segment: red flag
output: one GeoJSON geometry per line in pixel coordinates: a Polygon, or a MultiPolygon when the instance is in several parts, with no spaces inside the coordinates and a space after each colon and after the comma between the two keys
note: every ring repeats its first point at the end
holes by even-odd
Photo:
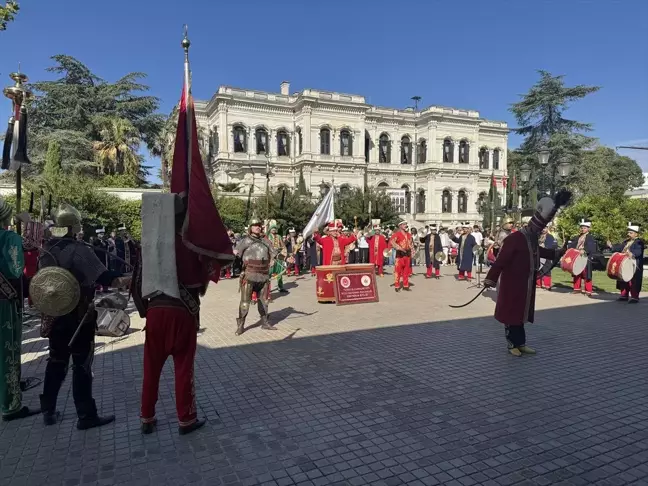
{"type": "Polygon", "coordinates": [[[515,190],[517,189],[516,175],[514,173],[512,181],[512,189],[515,190]]]}
{"type": "Polygon", "coordinates": [[[502,185],[503,189],[506,189],[507,185],[506,177],[504,175],[502,178],[502,185]]]}
{"type": "Polygon", "coordinates": [[[234,260],[231,242],[213,199],[200,154],[193,99],[185,83],[180,103],[171,178],[171,192],[181,196],[185,204],[186,211],[181,233],[183,246],[198,256],[212,281],[217,282],[220,275],[220,268],[234,260]]]}
{"type": "Polygon", "coordinates": [[[495,189],[497,189],[497,184],[496,179],[494,175],[494,173],[493,172],[491,177],[492,181],[492,187],[495,189]]]}

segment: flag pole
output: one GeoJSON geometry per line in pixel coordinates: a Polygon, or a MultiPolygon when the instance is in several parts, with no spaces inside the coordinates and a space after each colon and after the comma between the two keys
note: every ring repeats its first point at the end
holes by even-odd
{"type": "Polygon", "coordinates": [[[187,145],[187,162],[185,168],[186,184],[185,193],[181,196],[188,197],[189,185],[189,178],[191,173],[192,153],[193,146],[192,139],[192,116],[193,104],[191,98],[191,83],[189,57],[189,50],[191,43],[188,37],[188,27],[185,23],[184,28],[184,36],[181,44],[184,50],[185,55],[184,58],[184,95],[186,107],[186,123],[185,130],[187,145]]]}

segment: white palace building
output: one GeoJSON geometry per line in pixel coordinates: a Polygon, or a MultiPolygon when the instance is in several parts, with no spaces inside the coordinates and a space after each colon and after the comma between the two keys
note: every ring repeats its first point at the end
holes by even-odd
{"type": "Polygon", "coordinates": [[[387,108],[367,104],[364,96],[306,89],[291,95],[289,83],[283,82],[278,93],[274,93],[222,86],[209,101],[196,101],[197,122],[208,136],[211,168],[215,183],[240,183],[246,195],[252,183],[257,195],[265,192],[266,170],[270,170],[270,189],[297,188],[301,171],[311,194],[319,195],[321,184],[334,185],[338,191],[366,187],[384,188],[403,217],[413,224],[430,223],[456,224],[462,221],[478,222],[482,219],[478,211],[478,199],[488,193],[493,172],[502,192],[501,182],[506,173],[508,127],[506,123],[486,120],[476,111],[434,106],[419,110],[387,108]]]}

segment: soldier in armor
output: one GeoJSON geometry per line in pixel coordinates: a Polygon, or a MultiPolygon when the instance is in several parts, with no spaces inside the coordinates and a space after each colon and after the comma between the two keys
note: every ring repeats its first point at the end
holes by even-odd
{"type": "Polygon", "coordinates": [[[268,321],[268,302],[270,279],[270,270],[277,252],[270,242],[263,237],[261,221],[253,217],[249,225],[248,235],[242,238],[235,250],[236,259],[241,261],[243,270],[240,276],[240,286],[241,298],[239,306],[239,315],[237,319],[237,326],[236,335],[241,335],[244,331],[245,320],[249,310],[253,291],[257,296],[258,310],[262,320],[262,329],[269,330],[277,330],[268,321]]]}
{"type": "Polygon", "coordinates": [[[495,242],[493,246],[493,251],[495,258],[501,249],[505,239],[507,237],[511,234],[513,227],[514,221],[512,217],[507,217],[502,224],[501,230],[497,233],[497,237],[495,238],[495,242]]]}

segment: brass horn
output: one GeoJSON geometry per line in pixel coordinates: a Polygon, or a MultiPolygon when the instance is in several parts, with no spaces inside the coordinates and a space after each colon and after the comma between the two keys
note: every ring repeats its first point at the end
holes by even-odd
{"type": "Polygon", "coordinates": [[[391,254],[391,249],[387,248],[383,251],[383,257],[385,258],[389,258],[391,254]]]}
{"type": "Polygon", "coordinates": [[[443,251],[439,251],[434,254],[434,259],[438,262],[443,262],[445,259],[445,254],[443,251]]]}

